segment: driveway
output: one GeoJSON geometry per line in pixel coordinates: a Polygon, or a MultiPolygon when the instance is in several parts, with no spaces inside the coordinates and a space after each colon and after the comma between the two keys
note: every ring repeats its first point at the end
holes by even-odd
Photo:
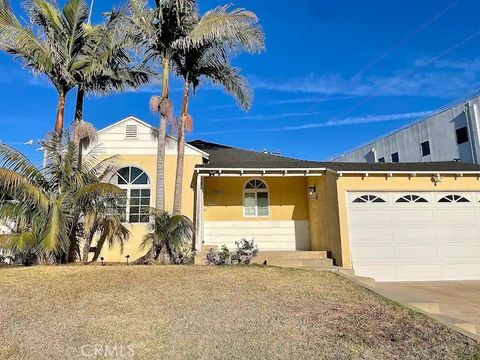
{"type": "Polygon", "coordinates": [[[442,282],[423,282],[375,283],[375,290],[385,296],[403,304],[419,309],[444,323],[458,327],[480,340],[480,281],[446,281],[442,282]]]}

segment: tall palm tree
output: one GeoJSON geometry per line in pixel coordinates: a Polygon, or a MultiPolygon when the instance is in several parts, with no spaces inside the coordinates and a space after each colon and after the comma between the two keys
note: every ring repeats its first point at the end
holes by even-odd
{"type": "Polygon", "coordinates": [[[145,62],[153,62],[158,66],[162,66],[161,96],[152,97],[150,104],[151,109],[160,115],[160,120],[158,130],[156,200],[156,209],[166,210],[165,195],[165,145],[168,120],[173,122],[172,104],[169,100],[169,83],[171,60],[174,50],[174,42],[186,35],[186,25],[191,14],[195,9],[193,0],[155,0],[155,8],[149,8],[147,0],[129,0],[129,15],[128,19],[132,28],[136,30],[137,36],[137,42],[142,46],[145,62]]]}
{"type": "MultiPolygon", "coordinates": [[[[46,166],[39,169],[29,161],[27,157],[7,145],[0,145],[0,192],[9,195],[14,201],[0,203],[0,219],[3,223],[14,224],[13,234],[0,235],[0,247],[17,249],[32,248],[41,254],[65,261],[73,261],[71,253],[72,249],[79,255],[79,244],[86,232],[85,220],[91,212],[96,212],[98,217],[105,213],[104,209],[108,208],[111,215],[121,211],[115,199],[124,192],[116,186],[105,182],[112,176],[116,168],[113,158],[101,160],[90,154],[86,157],[81,170],[76,165],[78,146],[71,142],[64,142],[57,134],[43,144],[46,150],[46,166]]],[[[116,234],[116,238],[123,242],[127,237],[116,234]]],[[[102,233],[102,229],[98,229],[97,233],[102,233]]],[[[99,222],[105,221],[99,218],[99,222]]],[[[91,233],[92,229],[87,227],[91,233]]]]}
{"type": "Polygon", "coordinates": [[[73,73],[82,72],[88,64],[85,56],[86,36],[85,22],[88,17],[88,8],[84,0],[68,0],[62,10],[47,0],[29,0],[26,4],[26,8],[29,18],[29,23],[21,21],[15,16],[9,5],[8,0],[0,0],[0,49],[21,60],[26,67],[31,69],[35,73],[45,75],[55,87],[58,93],[58,101],[55,124],[55,130],[59,135],[63,130],[66,95],[75,85],[73,73]]]}
{"type": "Polygon", "coordinates": [[[172,104],[169,100],[169,80],[173,57],[179,49],[202,44],[208,42],[213,38],[217,38],[221,35],[227,37],[231,32],[230,28],[245,22],[245,18],[251,18],[255,14],[241,9],[230,12],[226,11],[224,7],[212,10],[201,24],[192,32],[192,26],[197,20],[197,2],[193,0],[155,0],[156,8],[150,9],[146,0],[129,0],[129,25],[135,29],[138,35],[137,42],[142,48],[145,62],[153,61],[163,69],[161,84],[162,88],[161,96],[152,97],[150,104],[152,109],[160,114],[160,122],[158,130],[156,201],[156,209],[166,210],[165,197],[165,146],[167,126],[167,121],[174,122],[172,108],[172,104]]]}
{"type": "Polygon", "coordinates": [[[233,55],[243,51],[251,53],[257,53],[265,49],[264,35],[258,24],[258,20],[255,14],[242,10],[234,10],[230,12],[227,5],[208,12],[202,17],[198,17],[193,23],[189,35],[176,45],[180,48],[175,53],[174,62],[177,72],[184,80],[184,90],[181,114],[178,123],[177,160],[173,214],[181,214],[185,153],[185,129],[193,126],[192,117],[187,113],[191,88],[194,93],[200,85],[202,79],[221,86],[236,98],[240,107],[246,111],[250,108],[252,99],[251,92],[246,79],[240,74],[240,70],[230,66],[228,59],[233,55]],[[222,14],[227,17],[231,14],[243,14],[237,21],[229,24],[228,28],[224,30],[220,28],[213,32],[207,31],[213,35],[196,41],[200,29],[211,26],[210,22],[222,14]]]}

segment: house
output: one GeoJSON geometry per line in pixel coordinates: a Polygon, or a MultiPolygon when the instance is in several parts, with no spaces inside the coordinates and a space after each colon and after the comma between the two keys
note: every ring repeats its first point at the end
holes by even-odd
{"type": "Polygon", "coordinates": [[[455,101],[453,106],[448,106],[434,112],[428,117],[349,152],[341,156],[335,157],[332,161],[347,162],[410,162],[457,161],[480,164],[480,97],[477,96],[464,101],[455,101]]]}
{"type": "MultiPolygon", "coordinates": [[[[480,165],[456,162],[404,163],[350,163],[305,161],[196,140],[187,144],[183,204],[184,214],[194,220],[196,229],[195,247],[222,245],[232,246],[240,238],[254,239],[261,251],[326,251],[338,266],[353,269],[357,275],[372,277],[379,281],[434,280],[457,280],[480,279],[480,165]]],[[[142,208],[154,205],[154,186],[156,179],[156,143],[151,126],[134,117],[129,117],[99,131],[95,150],[107,155],[117,155],[122,168],[112,181],[127,191],[126,211],[132,234],[122,256],[118,248],[104,249],[102,254],[106,261],[123,261],[125,255],[135,258],[140,256],[139,243],[147,231],[148,217],[142,216],[142,208]]],[[[166,194],[168,209],[172,207],[176,154],[176,140],[169,137],[167,141],[166,162],[166,194]]]]}

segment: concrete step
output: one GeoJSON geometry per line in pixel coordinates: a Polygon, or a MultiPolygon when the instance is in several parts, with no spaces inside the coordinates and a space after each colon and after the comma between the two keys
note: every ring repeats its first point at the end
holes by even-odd
{"type": "Polygon", "coordinates": [[[266,265],[273,266],[285,267],[300,268],[313,268],[311,267],[320,268],[333,268],[333,260],[328,258],[318,259],[303,259],[275,259],[268,261],[266,265]]]}
{"type": "Polygon", "coordinates": [[[328,254],[324,251],[261,251],[255,259],[255,263],[262,264],[266,261],[267,263],[281,259],[283,260],[286,259],[298,260],[299,259],[326,259],[328,254]]]}
{"type": "Polygon", "coordinates": [[[201,252],[208,252],[212,249],[213,250],[217,250],[219,249],[218,245],[204,245],[206,244],[202,245],[201,252]]]}

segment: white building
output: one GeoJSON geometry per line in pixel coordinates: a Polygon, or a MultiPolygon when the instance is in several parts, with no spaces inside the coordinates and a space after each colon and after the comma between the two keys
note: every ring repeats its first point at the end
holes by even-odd
{"type": "Polygon", "coordinates": [[[480,164],[480,95],[465,101],[458,102],[454,105],[436,112],[429,117],[369,143],[332,160],[342,162],[421,162],[444,161],[457,161],[480,164]]]}

